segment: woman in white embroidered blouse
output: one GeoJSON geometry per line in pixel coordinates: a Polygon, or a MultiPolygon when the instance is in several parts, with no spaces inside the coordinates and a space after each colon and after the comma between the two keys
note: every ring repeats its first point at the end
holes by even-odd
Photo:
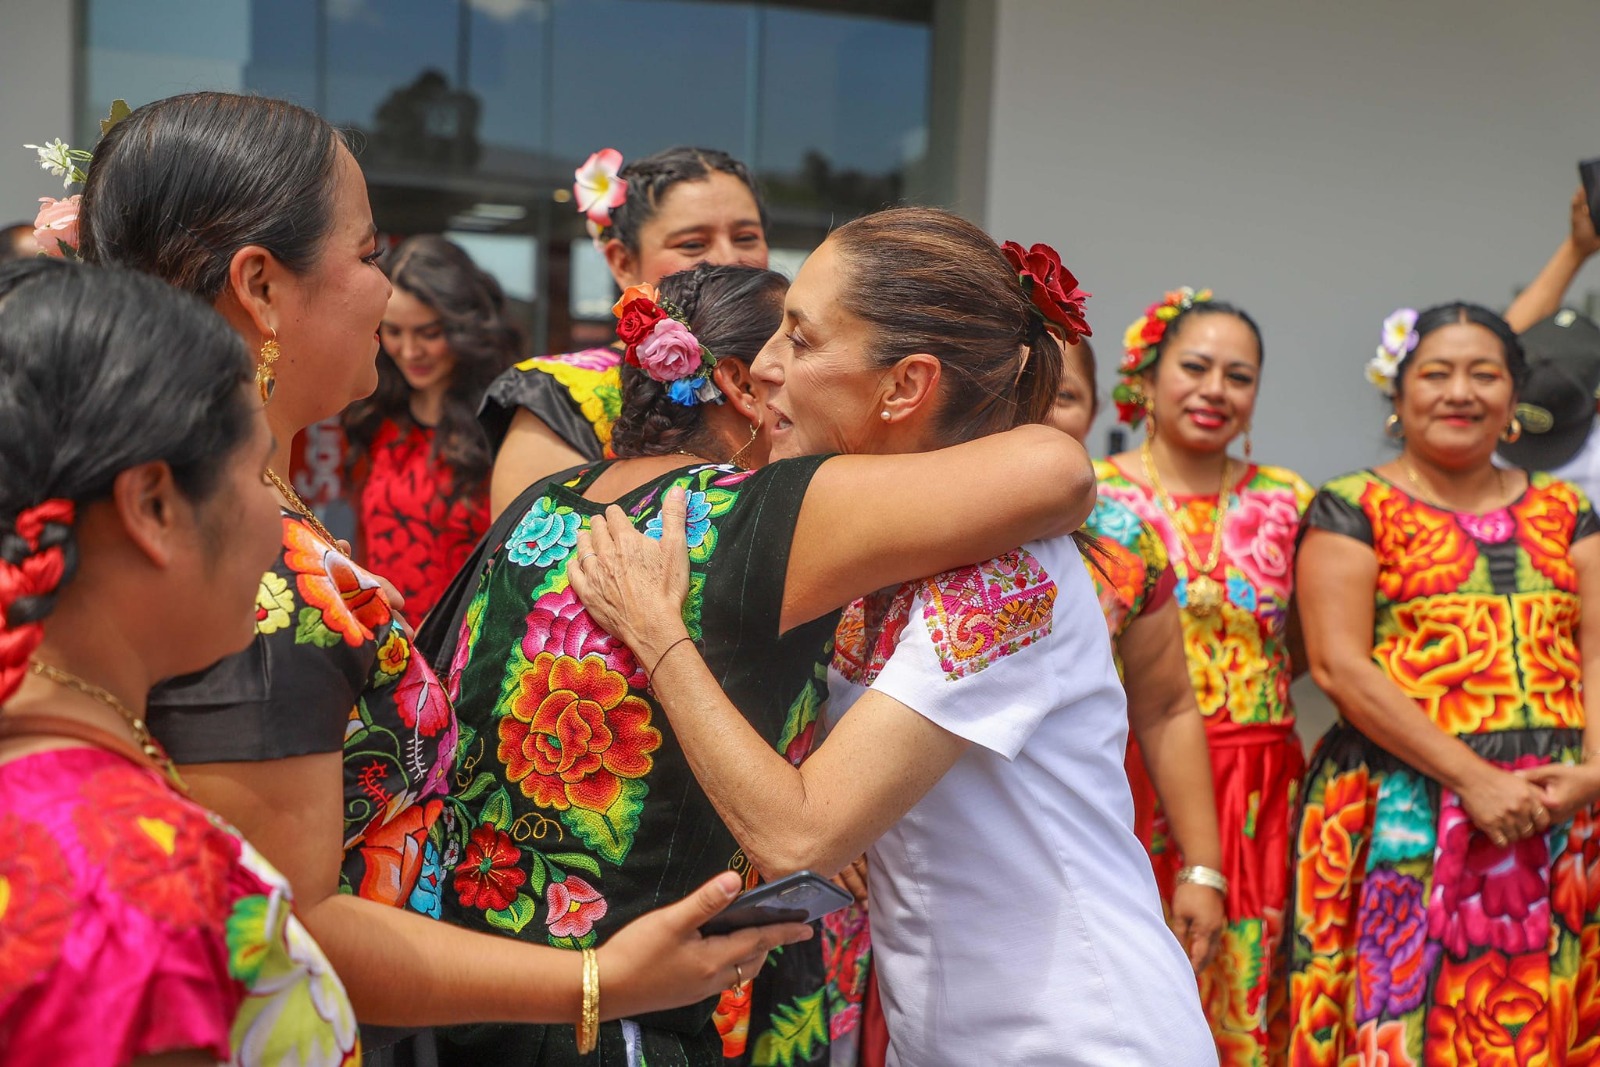
{"type": "MultiPolygon", "coordinates": [[[[1122,765],[1128,717],[1098,602],[1072,537],[1035,542],[983,564],[883,592],[845,612],[832,677],[833,732],[800,768],[791,767],[745,724],[688,642],[678,611],[687,592],[680,496],[672,496],[659,545],[620,521],[597,521],[573,554],[572,582],[592,615],[654,668],[653,685],[700,782],[756,866],[767,878],[806,868],[830,875],[870,848],[873,933],[891,1040],[891,1064],[1215,1064],[1216,1056],[1184,953],[1164,924],[1149,863],[1131,829],[1132,803],[1122,765]]],[[[1043,418],[1054,400],[1063,355],[1057,339],[1087,331],[1075,282],[1045,246],[1004,249],[955,215],[926,209],[892,209],[844,225],[809,258],[789,292],[783,325],[752,368],[769,393],[774,458],[821,452],[890,453],[926,450],[1043,418]]]]}

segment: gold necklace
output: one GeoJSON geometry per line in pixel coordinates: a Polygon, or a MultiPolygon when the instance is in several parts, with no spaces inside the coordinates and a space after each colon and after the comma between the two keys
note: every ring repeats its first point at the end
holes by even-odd
{"type": "Polygon", "coordinates": [[[1162,484],[1154,462],[1149,438],[1141,446],[1141,457],[1147,479],[1161,506],[1168,516],[1185,551],[1185,565],[1192,571],[1188,579],[1184,610],[1195,618],[1205,618],[1217,612],[1223,603],[1223,588],[1211,575],[1220,562],[1223,543],[1223,524],[1231,494],[1232,480],[1232,459],[1225,455],[1221,483],[1212,516],[1212,540],[1209,555],[1202,565],[1199,554],[1183,526],[1179,511],[1162,484]]]}
{"type": "Polygon", "coordinates": [[[293,510],[306,520],[316,534],[333,547],[338,547],[338,543],[310,508],[303,501],[294,488],[269,468],[266,472],[268,478],[290,505],[293,510]]]}
{"type": "Polygon", "coordinates": [[[187,793],[187,788],[166,752],[150,733],[145,722],[112,693],[69,672],[36,659],[30,659],[30,672],[62,687],[78,692],[116,711],[133,733],[140,750],[164,775],[171,784],[181,792],[187,793]]]}
{"type": "MultiPolygon", "coordinates": [[[[1420,497],[1426,502],[1447,511],[1457,512],[1457,509],[1438,502],[1438,495],[1425,486],[1418,473],[1406,457],[1402,455],[1399,460],[1400,465],[1420,497]]],[[[1495,467],[1499,499],[1503,502],[1506,496],[1505,473],[1502,468],[1495,467]]]]}

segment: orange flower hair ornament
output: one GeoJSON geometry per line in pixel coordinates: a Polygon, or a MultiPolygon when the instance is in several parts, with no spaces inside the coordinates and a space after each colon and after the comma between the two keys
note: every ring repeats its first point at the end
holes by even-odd
{"type": "Polygon", "coordinates": [[[1147,413],[1146,400],[1141,380],[1141,375],[1154,364],[1159,346],[1173,321],[1196,304],[1212,301],[1214,295],[1210,289],[1195,290],[1188,286],[1166,293],[1162,300],[1149,306],[1141,317],[1126,329],[1123,340],[1125,355],[1119,369],[1122,379],[1112,392],[1120,422],[1136,427],[1147,413]]]}

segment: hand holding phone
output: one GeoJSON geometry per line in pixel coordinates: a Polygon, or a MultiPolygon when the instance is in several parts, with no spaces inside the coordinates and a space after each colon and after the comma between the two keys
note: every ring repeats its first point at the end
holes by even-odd
{"type": "Polygon", "coordinates": [[[700,927],[700,933],[707,935],[724,934],[749,927],[788,922],[813,922],[852,903],[852,897],[833,883],[809,871],[801,871],[745,891],[725,909],[700,927]]]}

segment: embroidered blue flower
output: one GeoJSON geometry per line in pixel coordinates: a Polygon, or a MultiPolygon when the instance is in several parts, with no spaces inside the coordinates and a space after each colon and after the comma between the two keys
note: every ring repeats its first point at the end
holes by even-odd
{"type": "MultiPolygon", "coordinates": [[[[689,490],[686,503],[687,547],[693,549],[703,544],[710,527],[711,505],[706,493],[689,490]]],[[[648,537],[660,541],[663,529],[661,516],[658,514],[647,521],[645,532],[648,537]]]]}
{"type": "Polygon", "coordinates": [[[1381,863],[1392,864],[1434,854],[1436,842],[1435,814],[1423,776],[1398,769],[1385,777],[1379,789],[1368,863],[1369,871],[1381,863]]]}
{"type": "Polygon", "coordinates": [[[575,545],[581,524],[580,517],[569,508],[552,507],[548,498],[540,498],[527,512],[507,543],[509,560],[520,566],[548,566],[565,558],[575,545]]]}
{"type": "Polygon", "coordinates": [[[407,905],[412,910],[437,919],[441,917],[444,870],[436,844],[430,840],[426,844],[421,872],[407,905]]]}
{"type": "Polygon", "coordinates": [[[1143,523],[1137,513],[1123,503],[1104,497],[1097,499],[1096,505],[1086,526],[1099,536],[1128,547],[1136,546],[1143,523]]]}
{"type": "Polygon", "coordinates": [[[1231,569],[1227,573],[1227,597],[1229,601],[1238,607],[1246,611],[1254,612],[1257,607],[1257,593],[1255,587],[1240,573],[1231,569]]]}

